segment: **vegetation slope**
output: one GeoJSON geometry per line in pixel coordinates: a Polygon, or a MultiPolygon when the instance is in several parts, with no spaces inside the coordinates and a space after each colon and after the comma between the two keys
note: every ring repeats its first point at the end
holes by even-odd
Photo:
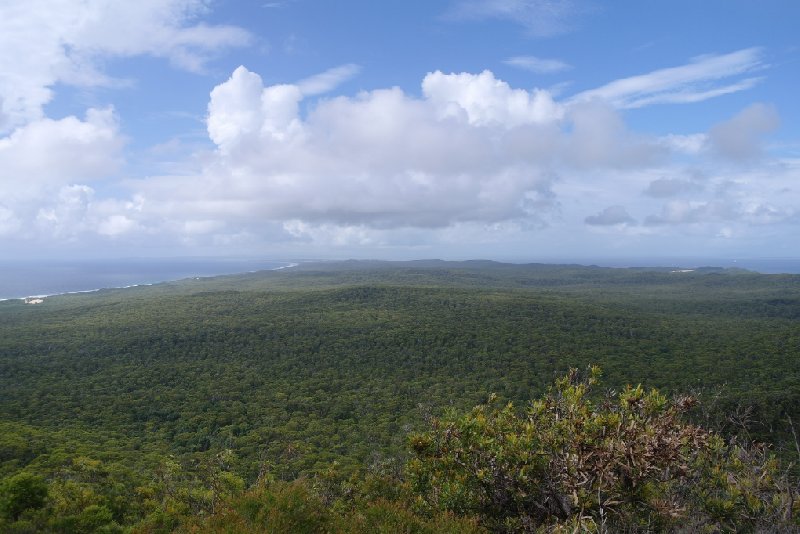
{"type": "MultiPolygon", "coordinates": [[[[702,403],[686,416],[723,436],[765,441],[785,460],[793,457],[792,421],[800,421],[800,277],[708,268],[683,273],[668,269],[606,269],[593,267],[426,261],[401,263],[355,262],[305,264],[292,269],[47,298],[44,303],[0,302],[0,470],[7,503],[10,487],[46,487],[47,517],[37,523],[57,531],[90,531],[118,526],[168,530],[187,524],[187,517],[214,517],[223,501],[264,480],[303,493],[303,480],[341,482],[365,472],[401,473],[409,455],[408,434],[424,430],[447,409],[465,411],[493,394],[523,407],[572,367],[602,366],[606,389],[622,391],[626,384],[643,383],[666,394],[693,393],[702,403]]],[[[5,507],[6,521],[19,522],[21,515],[5,507]]],[[[463,521],[450,515],[431,519],[429,521],[463,521]]]]}

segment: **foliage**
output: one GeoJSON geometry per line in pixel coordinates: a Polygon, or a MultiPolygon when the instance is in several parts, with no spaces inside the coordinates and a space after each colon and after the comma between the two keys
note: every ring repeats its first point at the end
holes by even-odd
{"type": "Polygon", "coordinates": [[[27,511],[40,509],[44,506],[47,496],[47,485],[41,477],[25,472],[21,472],[0,482],[0,513],[4,519],[18,520],[23,513],[27,511]]]}
{"type": "MultiPolygon", "coordinates": [[[[726,437],[721,450],[730,449],[729,438],[766,440],[783,460],[796,457],[788,421],[800,421],[800,278],[708,269],[673,274],[669,269],[607,269],[573,266],[507,265],[484,262],[427,262],[398,263],[360,262],[305,264],[293,269],[48,298],[34,306],[12,301],[0,302],[0,485],[24,473],[46,483],[45,503],[1,514],[0,532],[116,531],[134,526],[144,532],[169,532],[192,520],[200,525],[222,514],[243,514],[234,504],[251,492],[271,492],[278,503],[301,491],[324,504],[323,524],[359,525],[385,513],[410,524],[409,514],[431,524],[453,518],[430,504],[424,516],[403,472],[406,436],[449,407],[456,414],[484,401],[490,392],[523,407],[570,367],[600,363],[609,388],[642,381],[665,392],[691,391],[710,401],[687,417],[726,437]],[[273,478],[267,488],[252,486],[269,472],[273,478]]],[[[476,502],[473,497],[452,487],[452,502],[476,502]]],[[[724,512],[728,498],[709,487],[724,512]]],[[[766,454],[745,447],[744,458],[766,454]]],[[[514,429],[513,407],[505,424],[514,429]]],[[[529,477],[541,475],[533,461],[529,477]]],[[[561,507],[551,496],[547,506],[561,507]]]]}
{"type": "Polygon", "coordinates": [[[493,531],[580,530],[611,532],[670,531],[690,525],[711,531],[739,531],[779,527],[791,518],[795,503],[787,480],[781,478],[775,458],[759,446],[742,447],[683,420],[682,415],[696,402],[689,396],[670,401],[656,390],[628,387],[618,395],[612,393],[597,404],[587,396],[599,377],[599,370],[592,367],[587,378],[580,380],[576,370],[556,382],[556,387],[520,414],[512,405],[482,404],[464,416],[452,413],[433,421],[431,431],[413,435],[410,442],[416,456],[410,463],[411,480],[426,508],[477,515],[493,531]]]}
{"type": "Polygon", "coordinates": [[[337,507],[327,506],[323,499],[306,480],[300,479],[292,482],[271,481],[259,484],[244,494],[228,501],[227,507],[208,519],[192,521],[180,531],[237,534],[257,532],[310,534],[319,533],[344,534],[404,533],[413,534],[470,534],[484,531],[470,518],[459,518],[447,513],[436,514],[433,518],[416,514],[406,502],[385,500],[361,501],[355,506],[337,507]]]}

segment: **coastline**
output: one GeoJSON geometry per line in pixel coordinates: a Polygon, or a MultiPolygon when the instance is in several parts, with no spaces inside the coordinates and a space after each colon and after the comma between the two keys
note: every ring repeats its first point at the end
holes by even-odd
{"type": "MultiPolygon", "coordinates": [[[[29,270],[42,271],[38,276],[44,279],[55,274],[63,276],[65,264],[75,274],[77,267],[104,267],[94,272],[94,276],[84,274],[74,282],[62,281],[54,285],[85,285],[82,280],[110,278],[109,283],[83,289],[44,291],[34,291],[22,296],[0,297],[0,302],[11,301],[23,301],[29,304],[38,304],[48,297],[141,287],[192,279],[201,279],[255,273],[265,271],[278,271],[295,267],[304,262],[228,259],[182,259],[164,259],[164,266],[157,260],[116,260],[120,262],[75,262],[52,265],[27,264],[10,262],[4,265],[13,267],[9,272],[13,275],[15,266],[17,273],[25,271],[26,277],[20,279],[23,285],[31,286],[30,280],[38,277],[30,275],[29,270]],[[116,277],[120,281],[125,280],[146,279],[141,282],[115,284],[112,280],[116,277]],[[141,270],[131,275],[129,261],[141,270]],[[270,265],[262,268],[252,268],[254,263],[270,265]],[[161,267],[159,275],[151,271],[153,267],[161,267]],[[28,269],[22,269],[25,264],[28,269]]],[[[596,265],[609,268],[645,268],[668,264],[685,266],[673,272],[691,271],[704,265],[713,265],[723,269],[736,268],[746,269],[762,275],[800,275],[800,258],[757,258],[741,260],[734,259],[700,260],[696,259],[652,260],[642,259],[582,261],[578,260],[542,261],[547,264],[559,264],[596,265]]],[[[0,276],[7,274],[3,272],[4,263],[0,261],[0,276]]],[[[13,287],[13,276],[7,287],[13,287]]],[[[509,263],[526,264],[521,260],[509,263]]],[[[0,284],[0,296],[3,289],[0,284]]]]}
{"type": "Polygon", "coordinates": [[[296,267],[301,264],[297,262],[273,262],[276,263],[285,263],[285,265],[264,269],[207,274],[165,279],[152,282],[146,282],[116,286],[106,286],[88,289],[65,291],[59,291],[50,293],[34,294],[16,297],[4,297],[0,298],[0,302],[15,301],[22,301],[32,305],[41,303],[46,298],[59,296],[92,293],[107,290],[116,290],[129,289],[139,287],[145,287],[191,279],[197,280],[222,276],[234,276],[238,274],[244,274],[255,273],[263,271],[276,271],[296,267]],[[29,302],[27,301],[37,300],[40,302],[29,302]]]}

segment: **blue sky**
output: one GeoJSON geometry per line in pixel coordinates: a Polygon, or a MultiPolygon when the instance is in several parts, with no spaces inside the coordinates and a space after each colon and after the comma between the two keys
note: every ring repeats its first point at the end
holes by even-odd
{"type": "Polygon", "coordinates": [[[796,1],[669,1],[448,0],[436,1],[262,1],[142,0],[134,3],[93,0],[13,0],[0,4],[0,252],[4,258],[179,256],[254,256],[276,258],[487,258],[522,261],[570,259],[800,257],[800,103],[800,42],[796,29],[800,6],[796,1]]]}

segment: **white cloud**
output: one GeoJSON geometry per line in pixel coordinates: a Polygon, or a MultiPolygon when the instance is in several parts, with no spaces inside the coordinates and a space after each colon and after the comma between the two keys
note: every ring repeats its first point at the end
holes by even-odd
{"type": "Polygon", "coordinates": [[[209,220],[188,220],[183,223],[182,231],[180,232],[186,235],[200,235],[220,232],[225,230],[225,223],[221,221],[209,220]]]}
{"type": "Polygon", "coordinates": [[[670,226],[689,225],[707,229],[716,225],[722,225],[728,228],[792,223],[799,213],[800,199],[800,189],[796,185],[800,175],[800,166],[796,162],[789,161],[778,164],[771,164],[743,172],[719,171],[718,166],[709,161],[709,173],[717,169],[717,174],[711,174],[705,179],[707,183],[704,188],[692,181],[677,180],[661,183],[658,187],[664,188],[663,195],[650,195],[659,198],[679,195],[683,198],[674,198],[662,205],[660,213],[646,217],[645,224],[652,226],[666,225],[670,226]]]}
{"type": "Polygon", "coordinates": [[[742,214],[741,209],[736,203],[728,202],[718,199],[712,200],[673,200],[664,205],[660,214],[648,216],[644,223],[648,225],[661,225],[696,224],[714,221],[736,221],[742,214]]]}
{"type": "Polygon", "coordinates": [[[749,106],[731,119],[714,126],[709,133],[709,140],[714,150],[724,157],[738,161],[747,160],[759,156],[761,152],[760,137],[777,129],[780,121],[775,107],[758,103],[749,106]]]}
{"type": "Polygon", "coordinates": [[[307,96],[320,94],[328,92],[344,82],[358,74],[361,69],[357,64],[347,64],[330,69],[324,72],[310,77],[300,81],[297,85],[303,95],[307,96]]]}
{"type": "Polygon", "coordinates": [[[118,124],[113,109],[88,109],[84,120],[71,116],[59,120],[39,119],[16,129],[8,137],[0,138],[0,199],[7,204],[1,209],[0,224],[5,230],[15,229],[19,238],[34,238],[38,235],[49,236],[61,239],[70,239],[92,228],[89,211],[95,192],[88,184],[101,181],[115,176],[122,162],[123,139],[118,132],[118,124]]]}
{"type": "Polygon", "coordinates": [[[600,98],[611,102],[614,106],[622,108],[636,108],[659,103],[685,103],[698,102],[722,95],[752,88],[761,78],[753,77],[730,81],[733,78],[765,68],[759,48],[750,48],[723,55],[708,55],[695,58],[687,65],[656,70],[649,73],[616,80],[601,87],[580,93],[572,98],[572,102],[577,102],[600,98]]]}
{"type": "Polygon", "coordinates": [[[708,135],[703,133],[689,134],[685,135],[675,134],[669,134],[659,139],[660,144],[675,152],[690,155],[697,155],[704,151],[707,147],[708,141],[708,135]]]}
{"type": "Polygon", "coordinates": [[[568,32],[571,28],[573,19],[582,12],[573,0],[456,0],[451,6],[447,16],[457,19],[476,20],[491,18],[511,21],[522,25],[532,37],[549,37],[568,32]]]}
{"type": "Polygon", "coordinates": [[[364,246],[380,245],[379,236],[380,232],[363,225],[319,223],[308,223],[301,220],[293,219],[283,223],[283,228],[295,238],[304,239],[317,243],[323,243],[339,247],[351,245],[364,246]]]}
{"type": "MultiPolygon", "coordinates": [[[[209,137],[218,145],[217,157],[196,176],[154,177],[134,185],[146,200],[146,213],[179,219],[207,221],[240,221],[240,225],[279,222],[288,235],[309,240],[327,236],[335,243],[368,242],[375,230],[404,227],[438,228],[464,221],[491,223],[518,218],[533,219],[545,217],[555,204],[549,188],[555,175],[549,166],[561,143],[560,109],[546,92],[512,89],[487,71],[479,75],[431,73],[423,82],[423,98],[413,98],[396,87],[318,101],[302,116],[299,109],[304,92],[296,85],[264,86],[260,76],[240,67],[211,93],[208,120],[209,137]]],[[[214,224],[192,228],[214,230],[214,224]]]]}
{"type": "Polygon", "coordinates": [[[598,100],[573,105],[568,114],[572,122],[573,130],[565,150],[569,162],[577,166],[587,168],[612,166],[621,168],[643,166],[657,162],[664,154],[661,145],[656,141],[629,132],[618,112],[606,103],[598,100]]]}
{"type": "Polygon", "coordinates": [[[515,56],[505,60],[504,63],[511,66],[522,69],[541,74],[547,74],[560,72],[571,69],[571,65],[556,59],[545,59],[532,56],[515,56]]]}
{"type": "Polygon", "coordinates": [[[145,55],[166,59],[179,68],[198,72],[218,52],[229,47],[245,45],[253,39],[247,31],[231,26],[211,26],[198,21],[208,10],[207,0],[143,0],[135,2],[107,2],[103,0],[32,0],[28,2],[0,2],[0,202],[0,232],[21,240],[71,242],[93,235],[112,237],[153,230],[160,222],[156,219],[145,220],[140,196],[128,201],[101,198],[94,187],[102,181],[116,177],[124,162],[122,150],[125,140],[119,130],[118,119],[112,109],[89,109],[83,119],[71,116],[55,120],[44,116],[44,106],[52,100],[54,88],[59,84],[82,86],[113,86],[123,83],[104,74],[103,68],[108,59],[145,55]]]}
{"type": "Polygon", "coordinates": [[[530,232],[583,213],[576,219],[611,232],[642,235],[677,225],[757,223],[784,220],[792,210],[766,197],[747,209],[746,197],[763,184],[753,178],[714,174],[703,178],[708,134],[677,135],[651,138],[629,131],[617,109],[601,99],[562,105],[548,91],[515,89],[488,71],[478,74],[433,72],[422,80],[422,97],[412,97],[396,87],[313,101],[313,105],[303,105],[307,97],[296,84],[266,86],[258,75],[240,66],[229,79],[211,91],[207,129],[218,149],[197,174],[155,177],[131,183],[143,201],[141,212],[124,214],[132,220],[150,220],[188,238],[268,235],[271,240],[323,244],[340,247],[386,247],[422,228],[444,240],[448,228],[472,228],[471,233],[530,232]],[[646,218],[647,227],[639,226],[624,206],[636,204],[643,213],[660,213],[646,218]],[[696,159],[697,170],[682,170],[669,158],[676,154],[696,159]]]}
{"type": "Polygon", "coordinates": [[[60,120],[44,119],[35,121],[15,130],[10,136],[0,139],[0,191],[5,199],[22,200],[34,198],[46,189],[74,183],[95,180],[113,174],[120,163],[122,140],[118,132],[118,125],[112,109],[89,109],[84,120],[71,116],[60,120]]]}
{"type": "Polygon", "coordinates": [[[71,239],[85,230],[88,209],[94,195],[94,189],[84,185],[71,185],[62,187],[46,207],[39,208],[36,217],[36,223],[40,230],[59,239],[71,239]]]}
{"type": "Polygon", "coordinates": [[[655,198],[661,198],[672,197],[684,193],[697,192],[703,188],[697,182],[680,178],[669,178],[664,177],[651,181],[644,193],[649,196],[655,198]]]}
{"type": "Polygon", "coordinates": [[[636,220],[631,217],[623,206],[615,205],[604,209],[596,215],[587,216],[584,220],[586,224],[594,226],[607,226],[620,225],[635,224],[636,220]]]}
{"type": "Polygon", "coordinates": [[[181,68],[195,71],[201,70],[208,59],[220,49],[247,44],[252,38],[242,29],[230,26],[211,26],[194,21],[207,9],[205,0],[142,0],[131,2],[110,2],[103,0],[31,0],[24,2],[0,2],[0,133],[42,117],[42,107],[52,99],[52,87],[58,83],[89,86],[106,85],[115,83],[101,71],[102,59],[113,57],[128,57],[142,54],[165,58],[181,68]]]}
{"type": "Polygon", "coordinates": [[[0,204],[0,236],[11,236],[18,233],[22,225],[21,221],[16,216],[12,210],[0,204]]]}
{"type": "Polygon", "coordinates": [[[0,232],[5,238],[54,238],[61,242],[99,240],[110,245],[132,242],[253,250],[256,243],[269,244],[271,250],[305,250],[300,247],[327,247],[349,255],[361,250],[463,250],[478,242],[483,250],[527,250],[527,242],[558,243],[583,253],[586,233],[591,233],[598,251],[620,234],[633,240],[648,236],[694,235],[698,237],[746,234],[751,226],[796,224],[800,202],[800,164],[759,160],[755,166],[723,166],[709,155],[728,150],[733,158],[758,148],[759,136],[774,126],[776,111],[757,105],[706,133],[651,138],[629,130],[619,109],[603,98],[561,103],[547,90],[514,88],[488,71],[476,74],[432,72],[423,78],[420,97],[396,88],[366,91],[350,96],[313,98],[357,72],[354,68],[337,68],[296,83],[265,86],[261,76],[240,66],[210,93],[206,128],[215,148],[166,174],[126,180],[131,199],[108,199],[101,181],[119,171],[122,140],[113,110],[90,110],[85,118],[38,119],[0,139],[0,232]]]}
{"type": "Polygon", "coordinates": [[[97,233],[101,235],[114,237],[131,232],[140,228],[139,227],[138,223],[134,220],[125,215],[119,214],[114,214],[100,221],[97,227],[97,233]]]}
{"type": "Polygon", "coordinates": [[[303,97],[302,91],[295,85],[284,84],[264,88],[261,77],[240,66],[234,72],[228,81],[218,86],[212,91],[207,122],[209,135],[222,151],[226,153],[246,139],[256,142],[264,136],[282,139],[293,130],[299,129],[298,105],[303,97]]]}
{"type": "Polygon", "coordinates": [[[452,74],[445,74],[439,71],[427,75],[423,81],[422,86],[425,97],[438,108],[441,116],[457,116],[465,113],[470,124],[479,125],[495,124],[511,127],[532,123],[546,123],[560,119],[564,112],[562,107],[556,103],[547,91],[537,89],[530,92],[520,89],[512,89],[506,82],[497,79],[487,70],[477,75],[468,73],[452,74]]]}

